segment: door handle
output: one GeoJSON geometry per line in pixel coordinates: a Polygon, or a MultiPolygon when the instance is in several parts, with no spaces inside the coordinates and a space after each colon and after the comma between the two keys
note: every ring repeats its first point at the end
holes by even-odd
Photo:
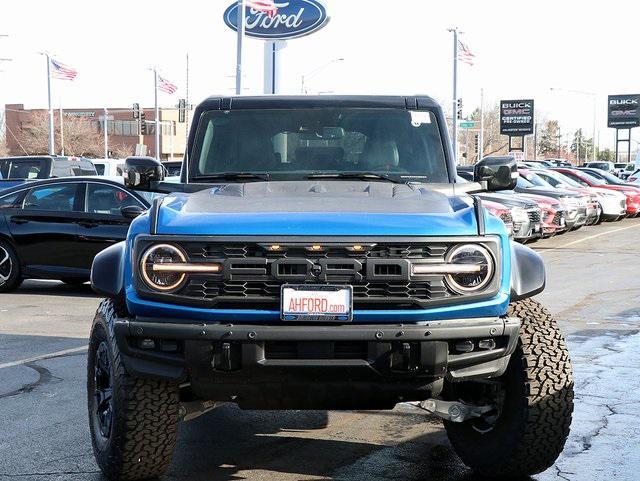
{"type": "Polygon", "coordinates": [[[29,222],[30,221],[26,219],[16,218],[11,218],[10,222],[18,225],[25,224],[29,222]]]}
{"type": "Polygon", "coordinates": [[[79,225],[83,227],[90,228],[97,227],[99,224],[97,222],[93,221],[79,221],[78,224],[79,225]]]}

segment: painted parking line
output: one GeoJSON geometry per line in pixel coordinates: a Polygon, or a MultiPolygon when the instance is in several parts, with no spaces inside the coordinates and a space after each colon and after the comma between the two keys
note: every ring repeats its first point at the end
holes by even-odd
{"type": "Polygon", "coordinates": [[[20,360],[4,363],[0,364],[0,369],[12,367],[29,363],[58,357],[79,352],[86,351],[89,345],[85,345],[79,347],[67,349],[37,356],[20,360]]]}
{"type": "Polygon", "coordinates": [[[640,227],[640,224],[635,224],[630,226],[619,228],[591,235],[568,243],[557,247],[546,249],[541,249],[538,251],[542,254],[544,254],[558,250],[561,250],[586,241],[618,232],[634,228],[640,227]]]}

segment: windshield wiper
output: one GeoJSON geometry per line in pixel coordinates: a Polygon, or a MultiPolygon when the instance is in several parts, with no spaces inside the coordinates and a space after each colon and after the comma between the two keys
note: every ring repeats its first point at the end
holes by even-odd
{"type": "Polygon", "coordinates": [[[259,180],[270,181],[270,174],[266,173],[238,172],[223,172],[221,173],[217,173],[198,176],[192,177],[190,180],[194,182],[202,181],[231,180],[259,180]]]}
{"type": "Polygon", "coordinates": [[[342,172],[338,173],[325,173],[311,174],[307,176],[307,179],[317,179],[321,178],[332,179],[356,179],[369,180],[367,179],[383,180],[394,183],[401,184],[405,184],[405,182],[385,174],[370,172],[342,172]]]}

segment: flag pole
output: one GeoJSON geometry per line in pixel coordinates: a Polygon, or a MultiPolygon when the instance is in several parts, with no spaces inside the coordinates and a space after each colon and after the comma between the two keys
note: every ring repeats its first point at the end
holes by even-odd
{"type": "Polygon", "coordinates": [[[54,122],[52,102],[51,85],[51,66],[50,57],[47,51],[44,54],[46,58],[47,64],[47,82],[48,102],[49,124],[49,140],[48,145],[49,155],[55,155],[54,130],[54,122]]]}
{"type": "Polygon", "coordinates": [[[155,148],[156,160],[160,161],[160,151],[159,153],[160,145],[160,134],[159,130],[160,126],[159,119],[158,94],[158,80],[157,67],[154,66],[154,88],[155,110],[155,148]]]}
{"type": "Polygon", "coordinates": [[[483,158],[484,134],[484,120],[483,122],[484,114],[484,90],[485,89],[481,88],[480,93],[480,120],[478,146],[478,161],[483,158]]]}
{"type": "Polygon", "coordinates": [[[457,86],[458,40],[458,30],[457,27],[449,30],[449,31],[453,33],[453,88],[452,103],[453,107],[452,124],[452,133],[453,155],[454,163],[457,163],[458,154],[457,135],[458,124],[457,113],[457,103],[458,99],[457,92],[457,86]]]}

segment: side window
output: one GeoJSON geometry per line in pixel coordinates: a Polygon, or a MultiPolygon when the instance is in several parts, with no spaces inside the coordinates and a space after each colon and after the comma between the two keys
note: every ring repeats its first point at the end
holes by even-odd
{"type": "Polygon", "coordinates": [[[104,176],[105,174],[105,168],[106,168],[105,164],[95,164],[95,167],[98,175],[100,176],[104,176]]]}
{"type": "Polygon", "coordinates": [[[136,198],[122,189],[107,185],[95,183],[87,183],[87,196],[86,209],[88,213],[115,215],[121,215],[120,210],[124,207],[135,205],[144,207],[136,198]]]}
{"type": "Polygon", "coordinates": [[[53,168],[52,177],[66,177],[70,176],[71,172],[69,162],[65,160],[56,160],[53,164],[53,168]]]}
{"type": "Polygon", "coordinates": [[[10,208],[15,206],[18,200],[22,197],[23,193],[24,192],[19,192],[13,194],[0,197],[0,208],[10,208]]]}
{"type": "Polygon", "coordinates": [[[73,183],[63,183],[65,184],[50,185],[34,188],[26,195],[23,206],[24,210],[46,210],[60,212],[71,212],[75,210],[74,208],[76,201],[77,192],[79,184],[73,183]]]}

